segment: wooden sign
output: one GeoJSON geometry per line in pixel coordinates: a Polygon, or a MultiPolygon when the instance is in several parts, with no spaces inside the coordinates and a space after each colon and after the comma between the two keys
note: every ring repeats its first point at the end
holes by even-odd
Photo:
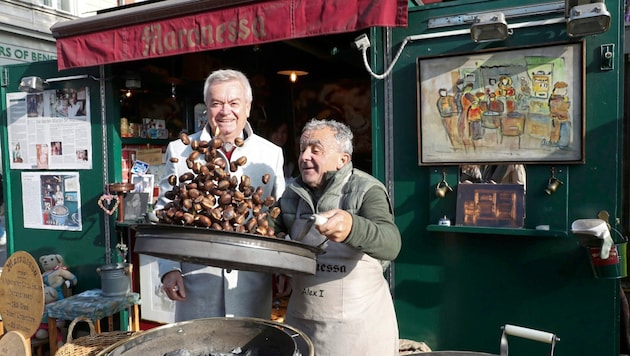
{"type": "Polygon", "coordinates": [[[31,348],[27,340],[20,332],[14,331],[10,331],[0,339],[0,355],[31,355],[31,348]]]}
{"type": "Polygon", "coordinates": [[[39,265],[29,253],[23,251],[19,251],[12,254],[6,261],[0,279],[0,312],[5,328],[10,331],[17,331],[25,338],[30,338],[37,330],[42,320],[45,305],[43,281],[39,265]]]}

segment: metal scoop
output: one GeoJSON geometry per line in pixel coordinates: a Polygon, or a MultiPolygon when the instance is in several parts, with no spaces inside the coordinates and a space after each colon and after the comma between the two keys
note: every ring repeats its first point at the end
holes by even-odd
{"type": "Polygon", "coordinates": [[[313,226],[316,225],[321,225],[325,223],[328,219],[322,216],[317,214],[314,214],[309,217],[309,219],[304,226],[300,232],[293,241],[299,241],[301,242],[308,233],[313,226]]]}

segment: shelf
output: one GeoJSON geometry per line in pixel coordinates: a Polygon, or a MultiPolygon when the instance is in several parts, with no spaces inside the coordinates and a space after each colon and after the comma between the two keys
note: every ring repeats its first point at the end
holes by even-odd
{"type": "Polygon", "coordinates": [[[134,220],[126,220],[124,221],[116,221],[116,227],[129,228],[134,227],[132,226],[138,225],[138,222],[134,220]]]}
{"type": "Polygon", "coordinates": [[[450,233],[469,234],[501,235],[518,236],[545,237],[568,237],[568,233],[566,231],[552,230],[545,230],[509,228],[491,227],[460,226],[449,226],[435,225],[427,225],[427,231],[450,233]]]}
{"type": "Polygon", "coordinates": [[[162,145],[167,145],[170,141],[170,139],[150,139],[144,138],[135,137],[131,138],[121,138],[121,142],[124,144],[133,145],[143,144],[162,145]]]}

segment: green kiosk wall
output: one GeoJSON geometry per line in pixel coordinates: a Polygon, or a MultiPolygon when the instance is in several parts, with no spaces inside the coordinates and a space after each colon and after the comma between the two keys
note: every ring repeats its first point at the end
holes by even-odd
{"type": "MultiPolygon", "coordinates": [[[[377,123],[374,130],[376,174],[385,180],[387,163],[393,167],[392,192],[397,223],[403,235],[403,248],[395,264],[393,288],[401,338],[424,341],[434,350],[468,350],[498,354],[502,324],[512,324],[554,333],[561,338],[554,355],[619,355],[619,279],[596,279],[591,271],[587,254],[570,230],[575,219],[595,218],[602,209],[609,213],[613,227],[624,230],[621,219],[621,177],[623,85],[623,18],[619,11],[624,2],[610,0],[605,2],[612,15],[611,27],[606,33],[580,38],[567,37],[565,23],[516,29],[506,41],[475,44],[468,34],[430,38],[407,43],[388,80],[373,80],[374,100],[373,110],[377,123]],[[454,226],[447,228],[437,226],[439,218],[446,214],[455,223],[456,192],[438,200],[434,192],[445,168],[449,184],[457,191],[457,165],[418,165],[418,88],[417,59],[451,54],[579,41],[584,42],[584,162],[576,164],[549,164],[533,162],[527,164],[526,218],[524,229],[477,228],[454,226]],[[614,70],[601,70],[600,45],[614,44],[614,70]],[[564,184],[552,196],[544,193],[552,166],[564,184]],[[550,225],[550,231],[536,231],[535,225],[550,225]],[[385,148],[389,143],[393,150],[389,158],[385,148]],[[388,129],[393,133],[391,141],[386,140],[388,129]],[[385,119],[390,104],[391,120],[385,119]]],[[[407,36],[468,28],[464,26],[429,30],[426,23],[431,18],[519,6],[535,5],[537,1],[451,1],[409,8],[409,27],[391,29],[391,46],[387,49],[385,31],[376,30],[371,33],[370,63],[376,73],[384,73],[383,54],[388,50],[394,55],[407,36]]],[[[510,338],[510,355],[548,355],[550,345],[517,338],[510,338]]],[[[530,18],[536,20],[552,17],[548,15],[530,18]]]]}
{"type": "MultiPolygon", "coordinates": [[[[108,131],[112,123],[103,121],[108,115],[102,113],[100,81],[93,79],[101,77],[95,68],[72,71],[57,72],[57,61],[12,65],[1,68],[4,80],[0,89],[1,107],[5,108],[2,114],[2,166],[4,181],[5,207],[8,250],[8,254],[18,251],[27,251],[36,259],[45,254],[62,254],[69,269],[78,277],[76,292],[100,287],[100,280],[96,268],[108,262],[118,262],[115,250],[109,249],[106,243],[109,238],[112,247],[116,245],[118,237],[114,230],[109,231],[109,226],[113,226],[113,218],[105,214],[98,205],[98,200],[105,191],[106,166],[104,160],[112,161],[112,157],[106,157],[103,141],[103,133],[108,131]],[[88,150],[91,157],[92,169],[10,169],[11,143],[8,136],[8,119],[6,94],[17,92],[21,78],[27,76],[38,76],[45,80],[51,78],[78,77],[86,74],[89,78],[52,81],[44,86],[45,90],[87,87],[89,91],[90,109],[88,115],[91,125],[91,146],[88,150]],[[74,231],[39,228],[24,228],[25,219],[39,219],[40,211],[24,210],[24,199],[37,199],[38,187],[22,187],[22,173],[44,173],[52,176],[60,172],[78,173],[80,189],[80,214],[82,221],[82,231],[74,231]]],[[[55,136],[71,142],[75,139],[73,132],[65,132],[57,128],[51,128],[51,132],[55,136]]],[[[29,132],[29,154],[33,154],[36,141],[42,139],[43,133],[29,132]]],[[[61,123],[64,118],[53,118],[61,123]]],[[[107,137],[111,139],[112,133],[108,133],[107,137]]],[[[24,146],[23,155],[27,152],[24,146]]],[[[108,182],[114,182],[113,178],[108,182]]]]}

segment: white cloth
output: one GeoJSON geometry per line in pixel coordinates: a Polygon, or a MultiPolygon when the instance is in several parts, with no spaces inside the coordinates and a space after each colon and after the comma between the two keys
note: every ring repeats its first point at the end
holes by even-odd
{"type": "MultiPolygon", "coordinates": [[[[161,259],[158,261],[160,277],[170,271],[177,269],[182,271],[186,293],[186,301],[176,303],[175,320],[180,321],[209,317],[221,317],[225,316],[270,318],[272,302],[271,297],[272,279],[270,274],[235,270],[229,271],[218,268],[161,259]]],[[[283,158],[282,149],[252,132],[248,123],[245,129],[247,135],[244,146],[235,148],[231,157],[233,161],[245,155],[247,163],[231,174],[240,178],[244,174],[249,176],[254,187],[262,186],[264,190],[263,198],[269,195],[279,197],[286,188],[283,173],[283,158]],[[262,176],[268,172],[272,177],[267,184],[262,184],[262,176]]],[[[167,150],[167,169],[160,185],[160,197],[155,209],[161,209],[168,201],[164,196],[164,192],[173,189],[168,182],[168,177],[174,174],[178,177],[189,170],[185,161],[192,151],[191,147],[178,139],[169,144],[167,150]],[[175,164],[168,161],[172,157],[178,157],[179,161],[175,164]]],[[[204,140],[209,142],[212,138],[206,128],[189,136],[191,140],[204,140]]]]}

